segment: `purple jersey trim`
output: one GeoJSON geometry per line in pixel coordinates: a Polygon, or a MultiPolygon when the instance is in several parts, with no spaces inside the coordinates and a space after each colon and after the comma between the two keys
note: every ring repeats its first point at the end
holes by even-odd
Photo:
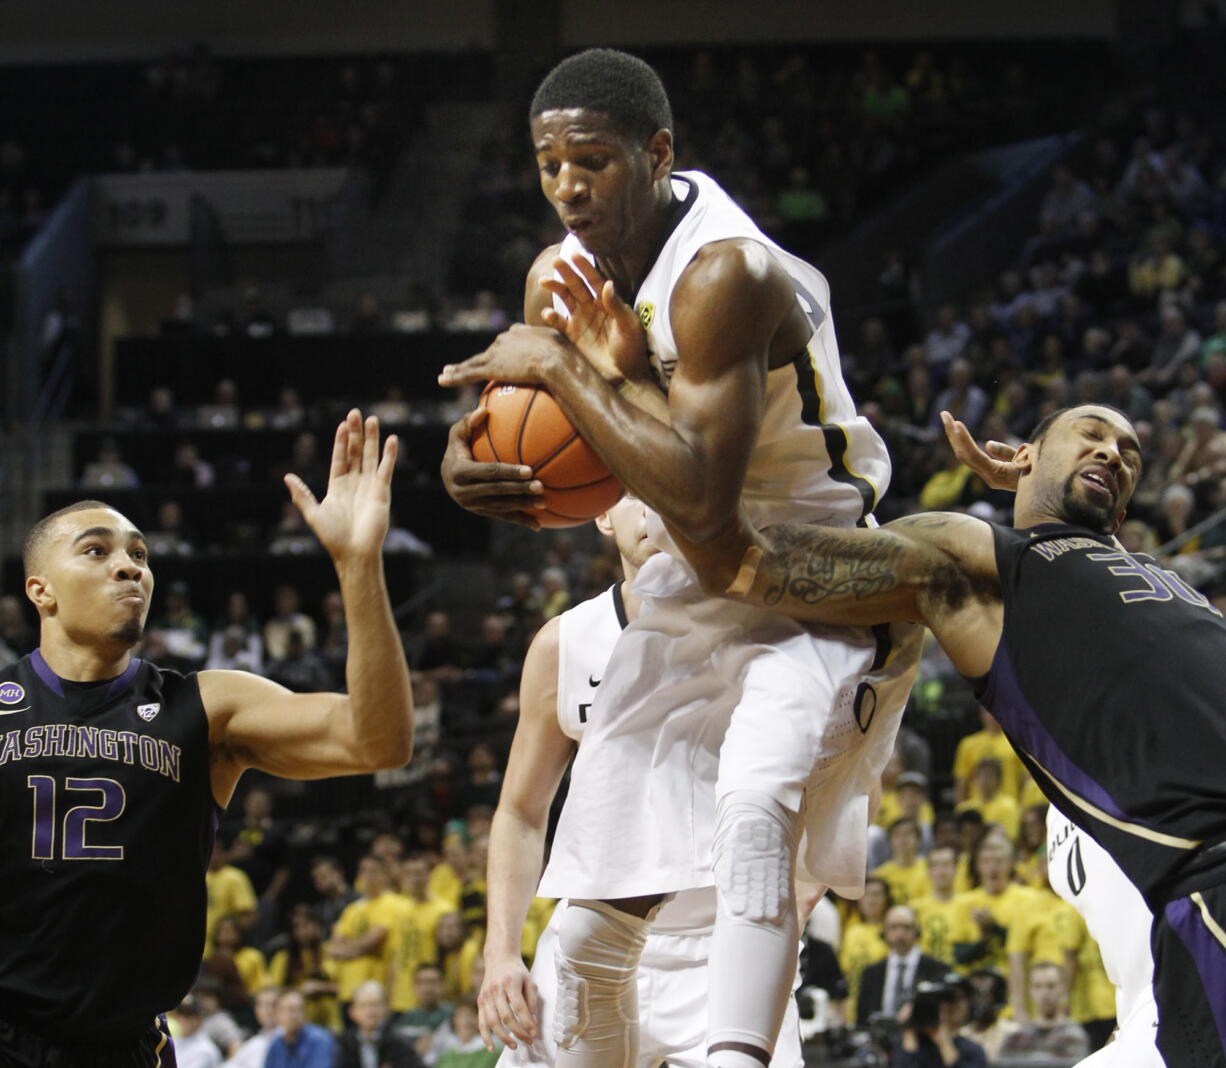
{"type": "MultiPolygon", "coordinates": [[[[40,650],[36,648],[30,657],[31,666],[41,681],[58,696],[65,697],[63,681],[50,667],[43,657],[40,650]]],[[[121,674],[112,680],[105,692],[103,700],[108,700],[120,693],[131,685],[142,664],[139,658],[131,658],[127,666],[121,674]]]]}
{"type": "Polygon", "coordinates": [[[1103,787],[1069,759],[1048,731],[1023,694],[1003,639],[998,646],[981,700],[984,706],[993,714],[1016,747],[1021,749],[1067,789],[1117,819],[1140,824],[1121,810],[1103,787]]]}
{"type": "Polygon", "coordinates": [[[1218,1035],[1222,1048],[1226,1051],[1226,948],[1221,945],[1204,923],[1197,906],[1188,896],[1169,902],[1165,908],[1165,917],[1193,959],[1217,1027],[1218,1035]]]}

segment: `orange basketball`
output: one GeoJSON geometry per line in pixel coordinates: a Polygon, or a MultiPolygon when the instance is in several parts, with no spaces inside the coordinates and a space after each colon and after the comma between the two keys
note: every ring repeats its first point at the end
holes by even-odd
{"type": "Polygon", "coordinates": [[[483,391],[479,405],[489,411],[487,420],[470,445],[475,459],[481,462],[496,462],[527,465],[544,485],[545,509],[533,512],[544,527],[571,527],[590,521],[615,504],[623,494],[623,487],[596,453],[583,440],[550,394],[542,388],[491,382],[483,391]]]}

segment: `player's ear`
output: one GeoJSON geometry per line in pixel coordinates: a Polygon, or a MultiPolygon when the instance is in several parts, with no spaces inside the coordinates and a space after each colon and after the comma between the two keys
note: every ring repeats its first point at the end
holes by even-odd
{"type": "Polygon", "coordinates": [[[673,142],[672,131],[665,129],[657,130],[647,142],[645,148],[648,154],[651,168],[651,178],[653,182],[657,181],[667,176],[671,172],[674,160],[673,142]]]}
{"type": "Polygon", "coordinates": [[[41,611],[49,609],[55,604],[55,598],[45,578],[37,575],[31,575],[26,579],[25,586],[26,597],[41,611]]]}
{"type": "Polygon", "coordinates": [[[595,523],[599,532],[606,536],[612,537],[614,533],[612,523],[608,512],[605,512],[596,517],[595,523]]]}
{"type": "Polygon", "coordinates": [[[1011,462],[1014,466],[1020,468],[1023,475],[1031,473],[1037,454],[1037,446],[1030,442],[1023,442],[1016,450],[1011,462]]]}

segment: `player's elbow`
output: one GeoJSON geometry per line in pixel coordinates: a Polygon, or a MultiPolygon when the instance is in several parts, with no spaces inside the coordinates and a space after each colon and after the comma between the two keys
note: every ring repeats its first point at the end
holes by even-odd
{"type": "Polygon", "coordinates": [[[688,500],[679,501],[673,517],[669,517],[669,524],[687,541],[696,546],[704,546],[711,542],[727,529],[736,516],[736,501],[729,504],[723,501],[696,496],[688,500]]]}
{"type": "Polygon", "coordinates": [[[377,754],[377,766],[371,770],[396,770],[404,767],[412,759],[413,751],[413,739],[408,732],[389,736],[383,742],[377,754]]]}

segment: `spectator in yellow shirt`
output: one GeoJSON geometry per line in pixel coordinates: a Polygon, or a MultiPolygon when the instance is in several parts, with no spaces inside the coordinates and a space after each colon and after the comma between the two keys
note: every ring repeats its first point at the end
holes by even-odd
{"type": "Polygon", "coordinates": [[[977,845],[987,829],[983,814],[977,809],[971,808],[957,813],[957,820],[959,836],[957,873],[955,879],[955,893],[965,893],[975,888],[978,884],[972,870],[972,859],[977,845]]]}
{"type": "Polygon", "coordinates": [[[254,921],[258,902],[254,889],[247,875],[240,869],[227,863],[225,850],[219,844],[215,844],[206,873],[207,900],[205,953],[211,953],[215,928],[221,917],[232,916],[246,932],[254,921]]]}
{"type": "Polygon", "coordinates": [[[887,881],[872,875],[866,881],[864,894],[856,904],[856,913],[844,930],[839,953],[839,962],[848,985],[849,995],[846,1002],[846,1019],[851,1026],[856,1018],[856,1004],[861,975],[864,968],[888,956],[889,948],[884,939],[883,927],[885,914],[893,904],[887,881]]]}
{"type": "Polygon", "coordinates": [[[406,903],[405,909],[397,918],[389,934],[390,944],[389,989],[391,1008],[398,1013],[417,1008],[416,975],[419,965],[437,962],[437,930],[440,918],[454,909],[454,903],[433,897],[429,892],[430,868],[428,857],[417,852],[400,863],[399,870],[400,892],[406,903]]]}
{"type": "Polygon", "coordinates": [[[307,1022],[336,1031],[341,1027],[341,1017],[337,995],[336,973],[337,963],[326,958],[323,948],[323,929],[318,915],[309,905],[299,904],[291,909],[289,925],[290,944],[274,954],[268,966],[267,977],[271,986],[299,991],[303,999],[307,1022]]]}
{"type": "Polygon", "coordinates": [[[1010,840],[1016,839],[1019,830],[1020,816],[1015,796],[1002,792],[1002,762],[993,757],[985,757],[979,761],[974,770],[971,795],[957,806],[959,812],[973,808],[982,813],[986,823],[999,825],[1010,840]]]}
{"type": "Polygon", "coordinates": [[[1038,893],[1013,881],[1013,845],[999,831],[991,830],[981,838],[972,857],[972,872],[977,884],[971,891],[959,895],[953,936],[955,960],[959,969],[965,972],[984,967],[992,968],[1009,977],[1010,1003],[1015,1006],[1025,1005],[1025,973],[1014,974],[1009,961],[1014,954],[1024,954],[1031,919],[1040,904],[1038,893]]]}
{"type": "Polygon", "coordinates": [[[919,922],[921,951],[943,961],[952,967],[955,963],[952,937],[957,906],[954,883],[957,871],[957,850],[951,845],[937,845],[932,848],[926,860],[931,890],[930,894],[911,903],[919,922]]]}
{"type": "Polygon", "coordinates": [[[1049,886],[1046,871],[1046,821],[1048,804],[1044,803],[1022,809],[1020,827],[1016,843],[1018,860],[1016,868],[1018,876],[1024,884],[1038,890],[1047,890],[1049,886]]]}
{"type": "Polygon", "coordinates": [[[461,913],[452,910],[440,917],[436,930],[438,960],[443,970],[446,996],[449,1000],[455,1001],[473,990],[472,979],[474,961],[480,957],[483,944],[482,932],[467,932],[461,913]]]}
{"type": "Polygon", "coordinates": [[[328,957],[337,964],[338,995],[344,1008],[360,985],[372,979],[381,982],[385,979],[390,951],[389,936],[408,906],[405,899],[391,890],[390,874],[384,862],[369,854],[359,862],[356,882],[363,896],[345,908],[324,948],[328,957]]]}
{"type": "Polygon", "coordinates": [[[1102,1046],[1115,1026],[1115,988],[1106,974],[1098,945],[1090,934],[1083,918],[1073,906],[1061,900],[1054,916],[1055,934],[1064,951],[1064,969],[1068,980],[1070,1016],[1090,1033],[1093,1049],[1102,1046]]]}
{"type": "Polygon", "coordinates": [[[457,828],[444,835],[442,846],[443,859],[431,872],[429,889],[432,896],[439,899],[453,902],[455,907],[459,907],[461,891],[468,864],[468,850],[465,832],[461,831],[458,824],[457,828]]]}
{"type": "Polygon", "coordinates": [[[997,722],[986,709],[979,709],[982,726],[980,730],[962,738],[956,749],[953,771],[955,780],[956,800],[961,802],[970,796],[974,770],[984,757],[994,757],[1001,762],[1001,791],[1016,799],[1024,772],[1024,768],[997,722]]]}
{"type": "Polygon", "coordinates": [[[885,880],[889,886],[891,896],[895,904],[909,904],[916,899],[926,897],[932,890],[926,866],[919,856],[920,830],[916,820],[907,816],[903,816],[894,821],[889,830],[891,859],[878,866],[872,874],[885,880]]]}
{"type": "Polygon", "coordinates": [[[899,774],[892,789],[886,789],[883,776],[883,791],[875,822],[886,829],[890,828],[899,817],[906,816],[915,820],[920,830],[920,853],[925,855],[932,842],[932,833],[935,815],[929,799],[927,778],[920,772],[910,771],[899,774]]]}

